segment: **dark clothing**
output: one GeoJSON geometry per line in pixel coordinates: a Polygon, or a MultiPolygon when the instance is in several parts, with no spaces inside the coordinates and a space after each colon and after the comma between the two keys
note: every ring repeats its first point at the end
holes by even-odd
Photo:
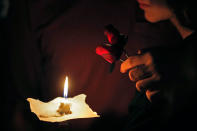
{"type": "Polygon", "coordinates": [[[174,127],[174,128],[179,127],[179,129],[191,129],[193,130],[197,129],[195,125],[195,120],[197,115],[196,108],[197,110],[197,105],[196,101],[197,101],[196,95],[197,87],[196,81],[197,75],[197,68],[196,64],[197,62],[196,55],[197,47],[196,49],[197,38],[197,34],[196,32],[191,35],[182,41],[181,46],[181,50],[180,48],[182,54],[178,57],[176,58],[181,62],[177,63],[180,64],[179,69],[180,67],[180,71],[178,75],[180,75],[180,79],[181,79],[177,85],[178,86],[174,85],[174,87],[172,91],[173,95],[173,102],[172,100],[173,107],[171,121],[170,125],[174,127]]]}
{"type": "Polygon", "coordinates": [[[137,92],[134,98],[131,103],[130,108],[130,117],[129,122],[125,130],[139,131],[144,130],[170,130],[175,129],[173,130],[188,129],[196,129],[195,124],[195,119],[197,114],[196,111],[197,104],[196,102],[197,98],[196,98],[195,94],[197,90],[196,81],[197,76],[196,63],[196,48],[195,44],[197,43],[197,33],[193,33],[185,39],[180,43],[174,46],[159,47],[153,48],[149,50],[152,54],[158,69],[159,73],[163,76],[160,82],[152,84],[151,86],[161,89],[160,93],[154,96],[153,96],[151,104],[146,98],[145,93],[141,93],[137,92]]]}

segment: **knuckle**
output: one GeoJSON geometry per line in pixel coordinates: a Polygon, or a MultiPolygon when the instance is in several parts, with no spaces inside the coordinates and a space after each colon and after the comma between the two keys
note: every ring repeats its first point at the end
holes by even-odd
{"type": "Polygon", "coordinates": [[[133,55],[132,57],[131,55],[127,60],[128,64],[132,64],[132,62],[134,59],[133,55]]]}
{"type": "Polygon", "coordinates": [[[133,71],[131,69],[129,72],[129,77],[131,81],[134,81],[133,75],[133,71]]]}
{"type": "Polygon", "coordinates": [[[149,65],[153,64],[153,57],[150,52],[146,52],[148,53],[145,53],[143,57],[144,57],[145,60],[147,65],[149,65]]]}
{"type": "Polygon", "coordinates": [[[137,82],[136,84],[136,88],[140,93],[141,91],[141,87],[139,82],[137,82]]]}
{"type": "Polygon", "coordinates": [[[136,89],[140,92],[144,91],[145,89],[143,86],[143,80],[139,80],[141,81],[136,82],[136,89]]]}

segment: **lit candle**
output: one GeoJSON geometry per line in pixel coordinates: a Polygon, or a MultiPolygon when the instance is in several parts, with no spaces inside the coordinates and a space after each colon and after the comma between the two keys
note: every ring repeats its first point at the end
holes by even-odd
{"type": "Polygon", "coordinates": [[[26,99],[29,101],[30,105],[31,111],[35,113],[40,120],[50,122],[60,122],[72,119],[85,118],[100,117],[97,113],[93,111],[85,101],[86,97],[86,95],[85,94],[81,94],[73,97],[74,98],[68,98],[68,77],[66,76],[64,87],[64,91],[63,96],[65,97],[58,97],[46,103],[41,101],[37,99],[30,98],[26,99]]]}
{"type": "Polygon", "coordinates": [[[64,93],[63,95],[66,99],[68,96],[68,76],[66,76],[64,87],[64,93]]]}

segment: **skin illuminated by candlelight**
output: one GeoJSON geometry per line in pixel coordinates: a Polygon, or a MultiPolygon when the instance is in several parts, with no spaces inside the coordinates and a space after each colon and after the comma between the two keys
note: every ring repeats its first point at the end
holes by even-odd
{"type": "MultiPolygon", "coordinates": [[[[181,23],[180,19],[178,19],[178,15],[176,14],[175,13],[171,6],[168,5],[167,0],[137,0],[138,4],[139,2],[139,7],[144,11],[144,15],[146,20],[152,23],[156,23],[161,21],[168,20],[175,26],[182,37],[184,39],[190,35],[195,31],[191,29],[182,24],[181,23]]],[[[149,52],[145,53],[145,54],[137,56],[132,56],[130,57],[121,64],[121,72],[124,73],[128,71],[129,70],[130,70],[129,74],[129,76],[132,76],[132,70],[129,69],[131,69],[136,66],[138,66],[144,64],[149,71],[153,73],[151,77],[137,81],[136,84],[136,88],[140,91],[142,91],[142,89],[145,89],[147,98],[151,101],[151,97],[157,93],[159,89],[147,89],[148,85],[152,82],[155,82],[160,81],[161,77],[162,78],[155,67],[154,59],[152,55],[149,52]]],[[[130,77],[131,80],[134,78],[130,77]]],[[[182,11],[186,11],[186,8],[185,10],[182,11]]]]}
{"type": "Polygon", "coordinates": [[[169,9],[165,0],[137,0],[139,4],[139,6],[143,11],[144,9],[144,15],[147,21],[148,20],[150,22],[154,23],[159,21],[166,20],[174,16],[173,11],[170,9],[169,9]]]}
{"type": "Polygon", "coordinates": [[[144,15],[147,21],[154,23],[165,20],[170,20],[175,26],[179,32],[183,39],[190,35],[190,34],[194,32],[194,31],[185,27],[181,25],[174,12],[167,4],[166,0],[137,0],[138,4],[139,2],[139,6],[143,11],[144,9],[144,15]]]}

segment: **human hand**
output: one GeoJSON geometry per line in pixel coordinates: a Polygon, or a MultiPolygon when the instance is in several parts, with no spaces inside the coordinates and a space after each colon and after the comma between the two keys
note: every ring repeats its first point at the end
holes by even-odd
{"type": "Polygon", "coordinates": [[[159,89],[150,87],[151,84],[156,82],[159,81],[161,76],[160,76],[155,67],[154,59],[153,59],[152,55],[148,52],[141,55],[131,56],[121,64],[120,71],[120,72],[125,73],[128,71],[129,71],[129,77],[131,81],[135,81],[136,83],[136,89],[141,92],[141,91],[145,91],[148,99],[151,100],[151,96],[152,96],[158,92],[158,90],[159,89]]]}

